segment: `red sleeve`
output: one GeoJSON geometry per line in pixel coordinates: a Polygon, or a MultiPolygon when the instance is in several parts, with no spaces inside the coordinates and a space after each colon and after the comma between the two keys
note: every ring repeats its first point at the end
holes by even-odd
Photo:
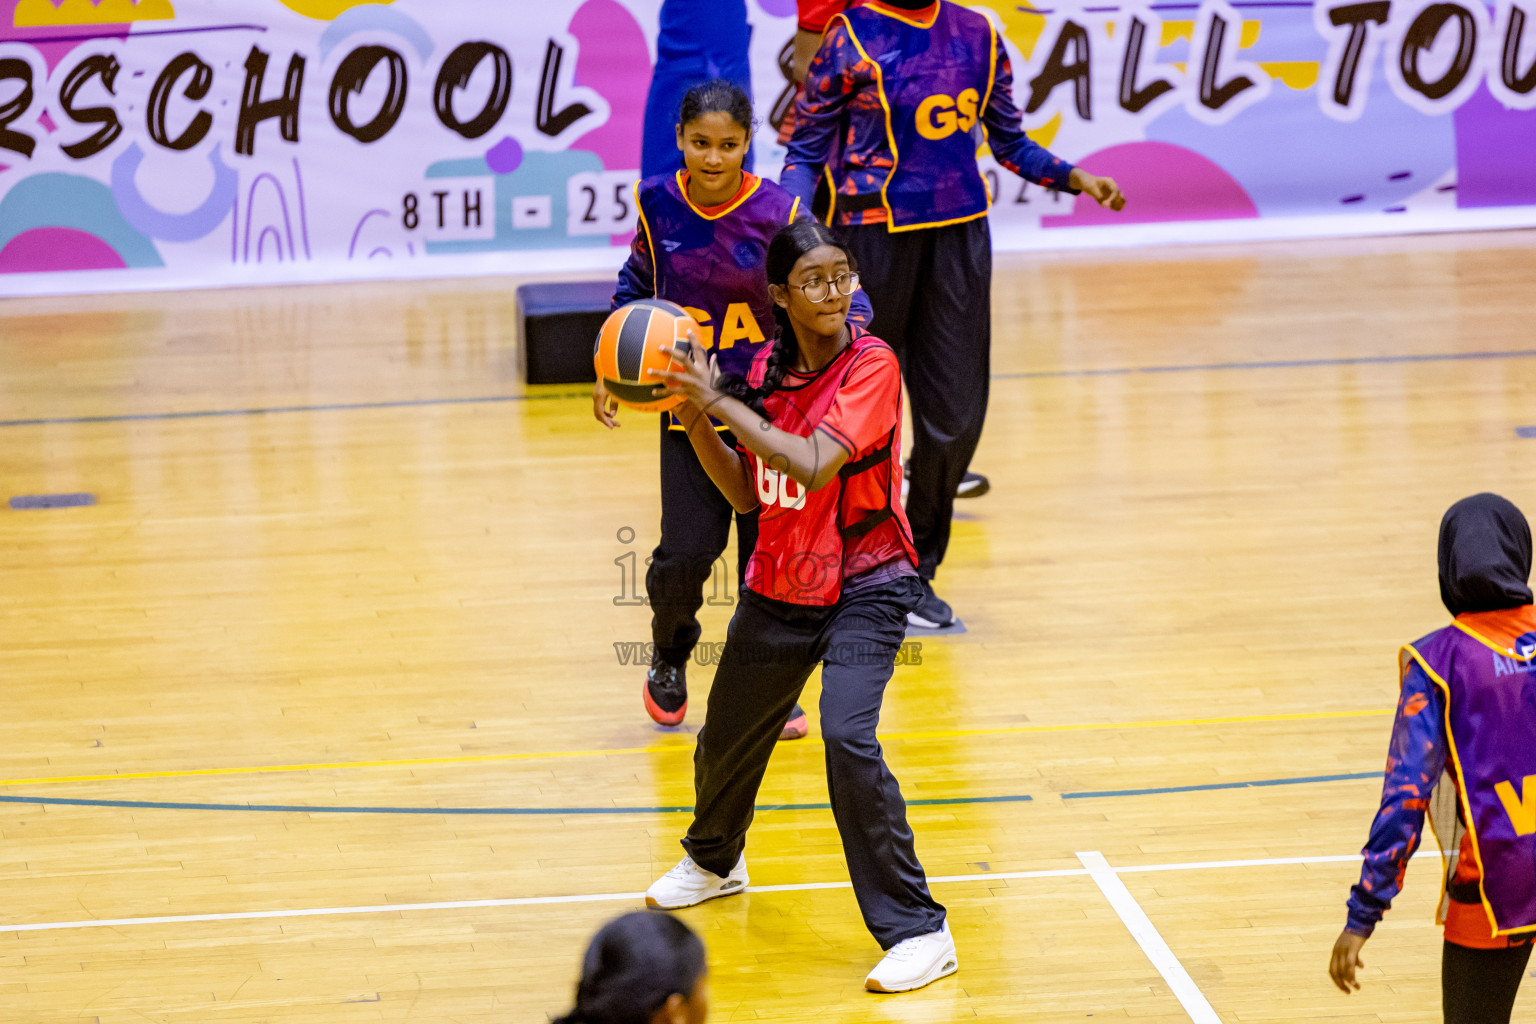
{"type": "Polygon", "coordinates": [[[898,422],[901,379],[898,360],[893,351],[885,347],[876,347],[861,353],[838,390],[830,410],[818,426],[849,452],[850,458],[884,440],[898,422]]]}
{"type": "Polygon", "coordinates": [[[801,30],[820,34],[824,32],[828,23],[833,16],[851,6],[849,0],[798,0],[798,26],[801,30]]]}

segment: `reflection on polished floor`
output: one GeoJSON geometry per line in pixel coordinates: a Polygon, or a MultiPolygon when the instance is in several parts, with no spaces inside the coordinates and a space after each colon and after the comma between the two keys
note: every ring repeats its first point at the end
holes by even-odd
{"type": "MultiPolygon", "coordinates": [[[[692,793],[690,753],[712,667],[692,665],[693,711],[681,731],[658,730],[643,714],[632,646],[649,639],[648,613],[625,599],[659,528],[654,418],[628,412],[613,435],[592,422],[588,388],[521,385],[513,279],[482,279],[0,302],[0,489],[6,497],[89,492],[90,507],[0,511],[0,966],[0,1020],[196,1022],[537,1021],[566,1009],[584,940],[675,860],[692,793]]],[[[1221,1021],[1439,1021],[1436,867],[1425,858],[1367,952],[1363,991],[1346,999],[1326,980],[1325,963],[1379,789],[1399,645],[1442,624],[1433,557],[1440,513],[1459,496],[1495,489],[1535,514],[1536,406],[1536,233],[1476,235],[999,257],[990,420],[977,461],[993,492],[961,506],[939,588],[969,626],[965,636],[922,637],[920,662],[897,668],[881,726],[937,897],[950,908],[962,971],[916,994],[877,998],[861,987],[879,952],[859,922],[826,799],[811,687],[812,737],[777,751],[748,848],[755,886],[784,886],[684,912],[709,942],[717,1020],[904,1022],[1191,1019],[1076,854],[1102,852],[1221,1021]]],[[[705,640],[723,641],[733,582],[705,610],[705,640]]],[[[1528,983],[1515,1017],[1536,1013],[1536,987],[1528,983]]]]}

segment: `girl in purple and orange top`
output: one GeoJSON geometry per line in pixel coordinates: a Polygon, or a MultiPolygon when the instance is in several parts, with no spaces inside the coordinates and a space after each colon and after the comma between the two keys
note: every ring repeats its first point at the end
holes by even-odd
{"type": "MultiPolygon", "coordinates": [[[[755,356],[771,341],[773,317],[762,266],[769,240],[799,214],[799,201],[778,186],[743,170],[753,124],[749,98],[736,84],[714,79],[690,88],[680,108],[677,139],[686,169],[642,180],[634,189],[640,225],[611,303],[614,309],[641,298],[662,298],[684,307],[700,322],[702,339],[726,371],[745,376],[755,356]]],[[[728,542],[733,510],[707,478],[675,415],[661,414],[661,534],[645,578],[652,612],[653,655],[642,693],[645,709],[657,723],[679,725],[687,712],[686,665],[702,631],[696,615],[703,602],[703,590],[728,542]]],[[[751,557],[756,537],[756,515],[736,515],[739,577],[751,557]]],[[[618,405],[598,381],[593,392],[594,415],[604,426],[616,427],[618,405]]],[[[807,718],[797,705],[784,723],[784,739],[806,735],[807,718]]],[[[858,321],[868,323],[869,304],[860,292],[853,301],[858,321]]]]}
{"type": "MultiPolygon", "coordinates": [[[[953,612],[931,585],[949,542],[953,505],[981,436],[989,384],[991,242],[987,222],[990,198],[976,158],[984,141],[1002,167],[1047,188],[1086,195],[1118,211],[1126,201],[1116,183],[1061,161],[1027,137],[1013,101],[1011,67],[1001,36],[985,15],[947,0],[865,0],[833,15],[807,72],[780,183],[808,208],[824,176],[833,195],[827,223],[837,225],[861,265],[876,318],[871,324],[898,354],[911,399],[913,427],[908,503],[925,597],[910,619],[916,627],[943,628],[953,624],[953,612]]],[[[979,493],[985,481],[971,481],[979,493]]]]}
{"type": "Polygon", "coordinates": [[[1528,582],[1532,558],[1531,532],[1516,506],[1494,494],[1479,494],[1454,504],[1442,520],[1439,544],[1440,588],[1453,623],[1403,648],[1400,658],[1401,694],[1393,730],[1382,802],[1366,844],[1361,878],[1349,897],[1347,923],[1333,950],[1329,973],[1341,991],[1356,989],[1361,948],[1402,887],[1408,862],[1419,846],[1427,812],[1444,857],[1444,886],[1437,918],[1445,927],[1442,967],[1443,1016],[1447,1024],[1507,1024],[1536,934],[1536,611],[1528,582]]]}

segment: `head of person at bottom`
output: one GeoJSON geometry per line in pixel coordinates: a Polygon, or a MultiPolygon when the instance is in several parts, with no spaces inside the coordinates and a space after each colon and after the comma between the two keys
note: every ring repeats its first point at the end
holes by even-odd
{"type": "Polygon", "coordinates": [[[712,79],[695,85],[687,91],[680,106],[677,127],[677,142],[689,176],[688,197],[699,206],[717,206],[730,200],[741,188],[744,165],[753,128],[753,114],[750,99],[738,85],[723,79],[712,79]]]}
{"type": "Polygon", "coordinates": [[[1453,616],[1519,607],[1532,603],[1532,591],[1528,584],[1532,565],[1532,534],[1523,513],[1507,499],[1493,493],[1482,493],[1457,501],[1444,515],[1440,529],[1438,553],[1440,591],[1443,602],[1453,616]]]}
{"type": "Polygon", "coordinates": [[[708,1015],[708,984],[704,945],[698,936],[678,918],[654,911],[639,911],[623,915],[605,924],[594,936],[584,956],[573,1009],[553,1024],[704,1024],[708,1015]]]}

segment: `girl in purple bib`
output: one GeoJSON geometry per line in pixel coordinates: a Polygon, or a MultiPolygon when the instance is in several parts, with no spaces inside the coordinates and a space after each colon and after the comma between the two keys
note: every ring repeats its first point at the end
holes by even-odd
{"type": "MultiPolygon", "coordinates": [[[[775,324],[763,268],[769,241],[800,214],[800,201],[777,185],[744,170],[753,124],[750,100],[738,85],[718,79],[695,84],[682,100],[676,134],[685,169],[641,180],[633,192],[640,220],[630,255],[620,273],[612,303],[614,309],[640,299],[659,297],[682,306],[699,321],[703,343],[725,371],[745,376],[760,350],[772,343],[775,324]]],[[[660,725],[680,726],[687,710],[686,666],[702,633],[697,616],[716,565],[728,544],[733,510],[706,475],[676,415],[660,415],[661,530],[644,582],[652,615],[653,652],[641,695],[646,712],[660,725]]],[[[736,514],[739,583],[755,548],[757,516],[736,514]]],[[[592,395],[596,421],[611,429],[618,426],[618,405],[598,380],[592,395]]],[[[796,704],[783,726],[782,739],[797,739],[807,735],[806,713],[796,704]]],[[[855,320],[868,323],[870,303],[860,291],[852,298],[855,320]]]]}
{"type": "Polygon", "coordinates": [[[1439,545],[1440,592],[1455,621],[1404,648],[1400,656],[1401,694],[1393,730],[1382,801],[1367,842],[1360,882],[1350,891],[1347,925],[1334,945],[1329,974],[1342,991],[1356,989],[1361,949],[1402,885],[1407,865],[1418,847],[1427,813],[1442,851],[1444,880],[1437,921],[1446,927],[1441,970],[1446,1024],[1507,1024],[1536,934],[1536,611],[1528,582],[1532,558],[1531,532],[1516,506],[1494,494],[1479,494],[1454,504],[1442,520],[1439,545]]]}

